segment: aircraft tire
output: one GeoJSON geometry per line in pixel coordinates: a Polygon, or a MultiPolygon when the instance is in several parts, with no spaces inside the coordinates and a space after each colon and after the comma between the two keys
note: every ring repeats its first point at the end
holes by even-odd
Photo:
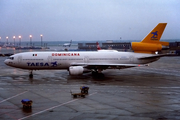
{"type": "Polygon", "coordinates": [[[105,77],[103,73],[93,72],[92,71],[92,76],[96,78],[104,78],[105,77]]]}
{"type": "Polygon", "coordinates": [[[98,72],[94,72],[93,70],[92,74],[93,76],[97,76],[98,74],[98,72]]]}
{"type": "Polygon", "coordinates": [[[95,76],[98,78],[104,78],[104,74],[103,73],[99,73],[95,76]]]}
{"type": "Polygon", "coordinates": [[[29,74],[29,78],[33,78],[33,74],[29,74]]]}

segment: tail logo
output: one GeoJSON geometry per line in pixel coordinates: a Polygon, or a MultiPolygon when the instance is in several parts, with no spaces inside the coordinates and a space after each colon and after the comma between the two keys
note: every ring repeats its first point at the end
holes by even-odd
{"type": "Polygon", "coordinates": [[[157,39],[158,35],[157,33],[158,31],[154,32],[152,32],[150,33],[154,35],[151,37],[151,40],[159,40],[157,39]]]}

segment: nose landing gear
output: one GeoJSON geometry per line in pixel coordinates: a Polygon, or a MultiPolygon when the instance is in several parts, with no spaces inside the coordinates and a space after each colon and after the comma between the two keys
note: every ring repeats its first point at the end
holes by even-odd
{"type": "Polygon", "coordinates": [[[33,70],[30,70],[29,78],[33,78],[33,70]]]}

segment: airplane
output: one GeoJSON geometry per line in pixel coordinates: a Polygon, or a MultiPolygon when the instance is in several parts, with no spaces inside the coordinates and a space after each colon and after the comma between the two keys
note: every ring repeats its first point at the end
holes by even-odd
{"type": "Polygon", "coordinates": [[[40,52],[33,51],[35,52],[26,52],[15,54],[11,56],[4,61],[5,64],[12,67],[23,69],[30,70],[29,78],[33,78],[33,70],[68,70],[70,75],[81,75],[86,72],[92,72],[92,75],[102,75],[102,71],[108,69],[122,69],[141,66],[148,66],[148,62],[149,63],[156,61],[161,57],[166,56],[166,54],[156,54],[157,51],[161,51],[165,46],[165,48],[169,46],[169,43],[160,41],[161,36],[167,24],[168,23],[160,23],[140,42],[132,42],[131,45],[133,52],[108,51],[107,50],[103,51],[100,50],[96,51],[86,51],[82,52],[82,51],[78,52],[74,51],[70,52],[58,52],[52,51],[53,52],[48,51],[40,52]],[[155,38],[154,37],[154,32],[158,33],[157,34],[155,38]]]}
{"type": "Polygon", "coordinates": [[[96,42],[97,50],[101,50],[101,47],[100,47],[98,42],[96,42]]]}
{"type": "Polygon", "coordinates": [[[71,39],[70,43],[65,43],[64,42],[63,47],[70,47],[72,42],[72,41],[71,39]]]}

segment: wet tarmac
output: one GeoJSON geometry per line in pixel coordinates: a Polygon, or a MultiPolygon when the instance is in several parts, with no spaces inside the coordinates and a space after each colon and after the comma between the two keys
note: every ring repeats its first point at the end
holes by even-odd
{"type": "Polygon", "coordinates": [[[90,73],[79,76],[69,76],[68,71],[54,70],[34,71],[34,78],[30,79],[28,76],[30,71],[17,69],[6,66],[3,62],[6,57],[0,57],[0,119],[3,120],[65,120],[82,120],[80,119],[89,120],[136,120],[180,120],[180,57],[165,57],[156,62],[151,63],[149,67],[140,67],[118,70],[109,70],[103,71],[106,77],[102,78],[93,77],[90,73]],[[75,92],[80,92],[79,87],[83,85],[90,87],[89,94],[84,98],[77,98],[75,99],[71,96],[70,91],[75,92]],[[34,101],[31,109],[23,109],[21,102],[22,99],[30,99],[34,101]]]}

